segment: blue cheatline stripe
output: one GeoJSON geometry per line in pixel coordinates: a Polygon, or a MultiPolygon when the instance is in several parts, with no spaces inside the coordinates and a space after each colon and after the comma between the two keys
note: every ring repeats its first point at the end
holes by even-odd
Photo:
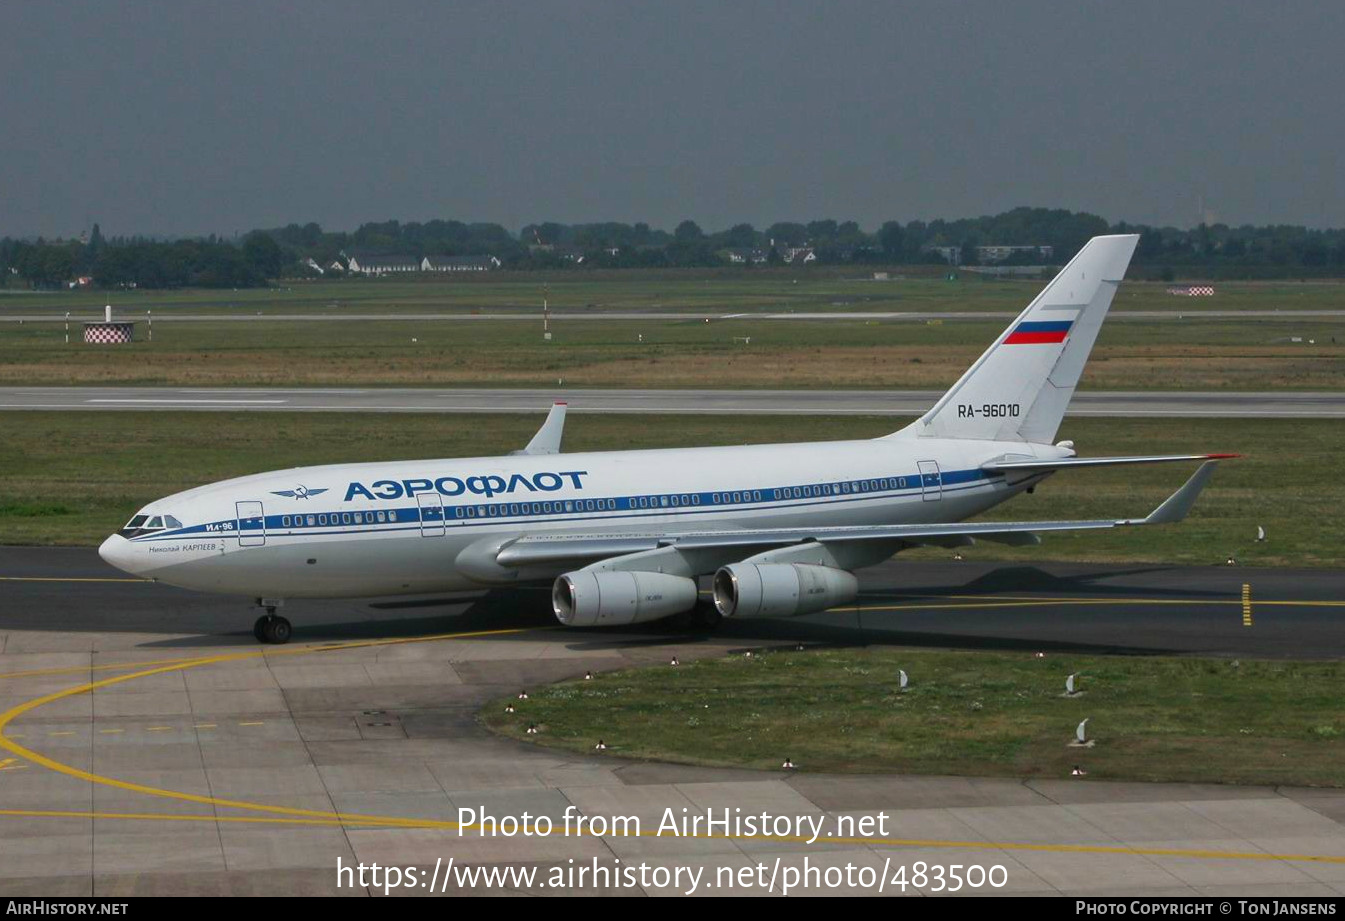
{"type": "Polygon", "coordinates": [[[1025,321],[1017,325],[1012,332],[1017,333],[1054,332],[1068,332],[1072,326],[1073,321],[1025,321]]]}
{"type": "Polygon", "coordinates": [[[975,468],[934,474],[917,473],[894,477],[869,477],[862,480],[831,481],[794,486],[712,492],[661,494],[595,498],[545,499],[505,502],[477,502],[421,508],[417,505],[356,512],[299,511],[265,515],[264,524],[260,518],[243,518],[241,530],[236,519],[191,526],[170,532],[135,539],[139,542],[245,536],[306,534],[325,535],[419,531],[421,523],[458,527],[500,522],[540,520],[550,522],[591,521],[719,513],[728,509],[775,510],[919,494],[929,487],[941,486],[943,492],[960,492],[1001,477],[975,468]],[[304,520],[304,524],[283,524],[283,518],[304,520]],[[532,511],[534,505],[544,509],[549,505],[552,511],[532,511]],[[510,505],[519,507],[518,513],[509,513],[510,505]],[[331,523],[317,524],[320,515],[331,523]],[[381,510],[385,521],[374,519],[381,510]],[[315,524],[305,524],[310,516],[315,524]]]}

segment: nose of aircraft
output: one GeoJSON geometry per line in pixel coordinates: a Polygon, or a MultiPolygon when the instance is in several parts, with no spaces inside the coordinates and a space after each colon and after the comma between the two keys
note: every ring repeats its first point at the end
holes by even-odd
{"type": "Polygon", "coordinates": [[[106,539],[100,546],[98,552],[100,557],[109,564],[125,572],[135,574],[132,564],[134,557],[133,549],[129,541],[122,537],[114,534],[106,539]]]}

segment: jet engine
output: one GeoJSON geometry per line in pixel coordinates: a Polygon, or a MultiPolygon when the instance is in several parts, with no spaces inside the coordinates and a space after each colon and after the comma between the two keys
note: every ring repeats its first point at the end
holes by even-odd
{"type": "Polygon", "coordinates": [[[717,610],[725,617],[752,618],[796,616],[815,612],[855,600],[858,593],[858,581],[853,573],[831,567],[808,564],[760,564],[742,562],[720,568],[713,578],[713,596],[717,610]]]}
{"type": "Polygon", "coordinates": [[[559,621],[566,626],[617,626],[646,622],[681,613],[695,607],[698,591],[696,582],[691,578],[651,572],[578,570],[558,576],[553,586],[552,597],[553,609],[559,621]]]}

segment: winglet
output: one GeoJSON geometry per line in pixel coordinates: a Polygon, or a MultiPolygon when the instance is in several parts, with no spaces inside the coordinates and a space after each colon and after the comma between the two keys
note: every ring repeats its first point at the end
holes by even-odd
{"type": "Polygon", "coordinates": [[[544,423],[525,448],[519,451],[510,452],[514,455],[548,455],[560,453],[567,407],[567,402],[557,401],[553,405],[544,423]]]}
{"type": "Polygon", "coordinates": [[[1128,520],[1117,523],[1128,524],[1163,524],[1179,522],[1185,518],[1193,506],[1197,498],[1209,480],[1218,464],[1219,460],[1206,460],[1181,487],[1145,518],[1140,520],[1128,520]]]}

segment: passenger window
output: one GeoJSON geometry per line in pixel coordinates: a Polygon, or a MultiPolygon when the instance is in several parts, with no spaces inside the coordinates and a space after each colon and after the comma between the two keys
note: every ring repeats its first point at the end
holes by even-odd
{"type": "Polygon", "coordinates": [[[342,524],[348,525],[352,523],[351,514],[349,513],[342,513],[342,524]]]}

